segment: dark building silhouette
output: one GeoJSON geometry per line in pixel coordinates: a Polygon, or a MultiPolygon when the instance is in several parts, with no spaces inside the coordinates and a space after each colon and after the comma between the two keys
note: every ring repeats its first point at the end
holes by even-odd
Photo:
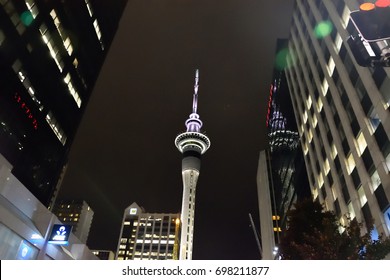
{"type": "Polygon", "coordinates": [[[12,172],[47,208],[52,202],[66,166],[68,153],[101,67],[114,36],[127,0],[103,1],[82,0],[76,1],[42,0],[0,0],[0,153],[13,165],[12,172]]]}
{"type": "MultiPolygon", "coordinates": [[[[305,197],[310,197],[310,190],[299,136],[285,76],[284,68],[280,65],[274,68],[273,79],[270,89],[268,108],[266,119],[266,124],[268,132],[269,145],[267,150],[261,151],[259,160],[258,181],[260,224],[262,255],[262,259],[272,259],[277,257],[277,247],[283,231],[286,227],[286,217],[287,211],[293,207],[294,202],[305,197]]],[[[287,40],[278,40],[277,49],[277,60],[284,60],[283,53],[287,45],[287,40]]]]}

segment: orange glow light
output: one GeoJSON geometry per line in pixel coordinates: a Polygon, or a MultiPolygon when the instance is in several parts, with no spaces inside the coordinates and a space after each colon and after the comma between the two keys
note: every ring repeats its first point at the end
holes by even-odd
{"type": "Polygon", "coordinates": [[[362,4],[361,4],[359,8],[361,9],[359,10],[365,11],[369,11],[375,9],[375,4],[367,2],[362,4]]]}

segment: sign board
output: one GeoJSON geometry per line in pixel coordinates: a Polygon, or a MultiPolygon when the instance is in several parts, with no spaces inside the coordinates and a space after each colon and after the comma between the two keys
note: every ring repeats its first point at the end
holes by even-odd
{"type": "Polygon", "coordinates": [[[66,245],[68,244],[68,240],[70,235],[72,226],[70,225],[54,224],[50,235],[47,243],[61,245],[66,245]]]}

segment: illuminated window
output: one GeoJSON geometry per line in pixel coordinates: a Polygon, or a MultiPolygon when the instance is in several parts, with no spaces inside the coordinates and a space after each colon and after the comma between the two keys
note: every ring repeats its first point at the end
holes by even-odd
{"type": "Polygon", "coordinates": [[[343,42],[341,37],[339,33],[337,33],[335,40],[335,45],[337,53],[340,51],[342,45],[342,41],[343,42]]]}
{"type": "Polygon", "coordinates": [[[101,49],[104,50],[104,46],[102,41],[102,37],[100,27],[96,18],[93,23],[94,28],[97,36],[101,45],[101,49]]]}
{"type": "Polygon", "coordinates": [[[360,155],[362,155],[367,146],[367,143],[364,136],[362,132],[360,132],[356,140],[357,140],[358,147],[359,149],[360,155]]]}
{"type": "Polygon", "coordinates": [[[326,79],[327,78],[324,78],[322,84],[322,92],[325,97],[328,91],[329,85],[326,79]]]}
{"type": "Polygon", "coordinates": [[[318,97],[317,104],[317,108],[318,112],[321,112],[323,107],[323,105],[322,101],[320,97],[318,97]]]}
{"type": "Polygon", "coordinates": [[[324,183],[324,180],[321,172],[317,177],[318,186],[321,188],[322,187],[324,183]]]}
{"type": "Polygon", "coordinates": [[[317,119],[316,115],[314,113],[312,120],[312,124],[314,129],[316,127],[318,122],[317,119]]]}
{"type": "Polygon", "coordinates": [[[372,187],[373,187],[373,191],[375,191],[381,183],[381,180],[377,171],[375,171],[371,177],[372,187]]]}
{"type": "Polygon", "coordinates": [[[306,104],[309,111],[312,105],[312,100],[310,95],[309,95],[306,101],[306,104]]]}
{"type": "Polygon", "coordinates": [[[73,46],[72,46],[70,38],[67,36],[65,31],[54,9],[50,12],[50,13],[58,32],[62,40],[64,46],[67,51],[68,55],[71,56],[73,52],[73,46]]]}
{"type": "MultiPolygon", "coordinates": [[[[58,123],[51,112],[49,112],[46,116],[46,120],[52,130],[63,145],[65,145],[67,138],[64,132],[60,127],[58,123]]],[[[69,204],[67,208],[71,208],[69,204]]]]}
{"type": "Polygon", "coordinates": [[[325,211],[329,211],[330,210],[328,204],[328,202],[326,200],[324,201],[325,211]]]}
{"type": "Polygon", "coordinates": [[[305,111],[302,117],[303,121],[303,123],[305,123],[306,124],[308,117],[307,111],[305,111]]]}
{"type": "Polygon", "coordinates": [[[333,73],[335,68],[335,63],[333,58],[332,55],[329,59],[329,61],[327,67],[328,72],[331,77],[333,73]]]}
{"type": "Polygon", "coordinates": [[[91,18],[93,16],[93,12],[92,7],[89,0],[85,0],[86,5],[90,16],[91,18]]]}
{"type": "Polygon", "coordinates": [[[101,39],[101,33],[99,25],[97,19],[95,19],[93,23],[93,25],[95,29],[95,31],[99,40],[101,39]]]}
{"type": "Polygon", "coordinates": [[[318,189],[316,188],[314,188],[312,192],[312,195],[314,200],[317,199],[318,195],[318,189]]]}
{"type": "Polygon", "coordinates": [[[351,174],[355,167],[355,162],[353,156],[353,154],[351,153],[349,153],[348,158],[347,156],[346,162],[349,174],[351,174]]]}
{"type": "Polygon", "coordinates": [[[305,141],[303,144],[303,149],[304,155],[307,155],[308,151],[308,147],[305,141]]]}
{"type": "Polygon", "coordinates": [[[331,153],[332,159],[336,159],[334,158],[336,157],[338,153],[337,154],[337,149],[334,143],[332,143],[331,148],[331,153]]]}
{"type": "Polygon", "coordinates": [[[350,202],[348,205],[349,216],[352,221],[355,217],[356,216],[355,213],[352,203],[350,202]]]}
{"type": "Polygon", "coordinates": [[[65,83],[68,85],[68,89],[74,100],[79,108],[81,107],[81,103],[82,103],[81,99],[78,93],[74,87],[72,81],[71,82],[71,77],[69,73],[68,73],[64,79],[65,83]]]}
{"type": "Polygon", "coordinates": [[[64,67],[64,63],[61,58],[59,52],[59,50],[55,45],[54,41],[53,41],[46,25],[44,24],[42,24],[39,29],[43,40],[47,46],[51,55],[57,66],[60,72],[62,73],[64,67]]]}
{"type": "Polygon", "coordinates": [[[342,14],[341,18],[341,22],[345,30],[348,25],[350,18],[350,11],[348,7],[346,5],[345,7],[342,14]]]}
{"type": "Polygon", "coordinates": [[[76,57],[73,61],[73,63],[72,63],[75,68],[78,68],[78,61],[76,57]]]}
{"type": "Polygon", "coordinates": [[[275,227],[273,228],[274,232],[281,232],[282,231],[280,227],[275,227]]]}
{"type": "Polygon", "coordinates": [[[334,187],[331,187],[332,195],[334,200],[338,199],[337,198],[337,194],[336,191],[334,187]]]}
{"type": "Polygon", "coordinates": [[[311,129],[309,129],[308,132],[307,136],[308,134],[308,141],[310,144],[313,138],[313,135],[311,129]]]}
{"type": "Polygon", "coordinates": [[[360,202],[362,206],[367,202],[367,198],[364,191],[363,186],[359,186],[361,187],[358,190],[358,194],[360,202]]]}
{"type": "Polygon", "coordinates": [[[324,170],[326,176],[329,172],[330,170],[330,167],[328,159],[327,158],[324,162],[324,170]]]}
{"type": "Polygon", "coordinates": [[[27,74],[25,71],[22,67],[20,60],[16,60],[12,66],[13,69],[17,75],[20,81],[23,85],[29,94],[31,98],[38,107],[41,112],[44,108],[44,107],[41,103],[41,101],[37,99],[35,95],[35,91],[28,77],[27,78],[27,74]]]}
{"type": "Polygon", "coordinates": [[[31,14],[34,19],[36,18],[39,12],[37,7],[34,1],[32,0],[25,0],[26,5],[31,14]]]}

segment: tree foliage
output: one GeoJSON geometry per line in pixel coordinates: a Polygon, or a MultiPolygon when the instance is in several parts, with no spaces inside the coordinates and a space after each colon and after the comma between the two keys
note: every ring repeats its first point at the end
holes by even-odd
{"type": "Polygon", "coordinates": [[[356,219],[350,220],[347,226],[343,227],[334,213],[330,211],[325,211],[320,203],[307,199],[295,204],[295,209],[288,212],[288,228],[284,233],[281,239],[280,248],[280,255],[282,259],[299,260],[331,260],[384,259],[390,252],[390,238],[386,238],[381,234],[377,240],[372,240],[371,235],[373,228],[372,223],[368,224],[366,233],[362,234],[363,224],[357,222],[356,219]],[[341,233],[340,229],[344,229],[341,233]]]}

